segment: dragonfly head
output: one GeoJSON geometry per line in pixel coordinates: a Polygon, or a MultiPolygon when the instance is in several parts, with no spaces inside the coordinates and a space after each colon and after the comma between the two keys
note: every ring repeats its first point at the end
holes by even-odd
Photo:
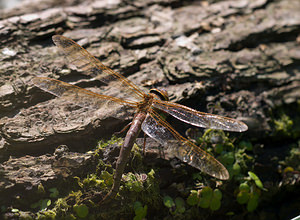
{"type": "Polygon", "coordinates": [[[159,89],[153,88],[151,90],[150,88],[150,93],[155,95],[158,99],[165,101],[169,101],[169,97],[167,91],[163,89],[159,89]]]}

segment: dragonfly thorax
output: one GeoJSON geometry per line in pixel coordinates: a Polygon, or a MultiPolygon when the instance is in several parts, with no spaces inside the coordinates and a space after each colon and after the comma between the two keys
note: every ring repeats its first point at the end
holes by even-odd
{"type": "Polygon", "coordinates": [[[144,100],[138,103],[138,107],[139,111],[147,112],[148,110],[152,105],[153,99],[156,99],[164,101],[169,101],[169,99],[167,91],[163,89],[159,89],[154,88],[150,89],[149,93],[144,95],[144,100]]]}
{"type": "Polygon", "coordinates": [[[143,100],[137,103],[137,108],[138,108],[140,112],[147,112],[150,107],[151,107],[154,97],[155,98],[152,94],[148,93],[150,94],[144,94],[143,100]]]}

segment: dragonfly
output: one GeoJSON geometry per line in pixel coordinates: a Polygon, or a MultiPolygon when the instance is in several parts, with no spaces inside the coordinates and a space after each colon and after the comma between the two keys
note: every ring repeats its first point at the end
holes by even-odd
{"type": "Polygon", "coordinates": [[[32,80],[34,85],[45,91],[61,98],[66,101],[85,108],[100,109],[107,109],[113,106],[125,106],[135,111],[132,121],[124,139],[116,164],[112,187],[102,201],[109,200],[116,196],[120,186],[123,172],[128,161],[132,147],[141,130],[147,135],[160,143],[167,151],[170,156],[175,157],[203,172],[208,174],[218,179],[225,180],[229,179],[229,174],[226,168],[216,159],[210,154],[181,135],[167,122],[161,113],[168,114],[186,123],[199,127],[226,130],[227,131],[242,132],[248,129],[246,124],[235,119],[197,111],[181,104],[170,102],[166,90],[152,89],[147,93],[145,92],[127,78],[109,68],[103,64],[86,50],[74,41],[66,37],[59,35],[54,35],[52,38],[54,43],[64,54],[68,61],[78,69],[88,75],[95,75],[108,87],[116,90],[115,96],[104,94],[99,94],[62,81],[46,77],[34,77],[32,80]]]}

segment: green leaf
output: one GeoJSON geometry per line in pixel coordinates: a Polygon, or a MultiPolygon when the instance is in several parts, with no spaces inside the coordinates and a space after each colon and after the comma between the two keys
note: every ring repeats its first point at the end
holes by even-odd
{"type": "Polygon", "coordinates": [[[249,192],[250,190],[250,188],[248,184],[246,183],[248,182],[243,182],[245,183],[241,183],[239,187],[239,190],[242,191],[249,192]]]}
{"type": "Polygon", "coordinates": [[[176,209],[177,209],[179,213],[184,213],[185,211],[185,202],[181,197],[177,197],[175,200],[176,209]]]}
{"type": "Polygon", "coordinates": [[[248,192],[242,191],[240,191],[237,195],[237,202],[240,204],[246,204],[248,201],[250,196],[248,192]]]}
{"type": "Polygon", "coordinates": [[[135,210],[135,212],[136,216],[142,217],[141,218],[141,219],[145,217],[147,213],[147,206],[143,207],[140,207],[135,210]]]}
{"type": "Polygon", "coordinates": [[[229,212],[228,213],[227,211],[226,216],[231,216],[235,215],[235,213],[231,211],[229,212]]]}
{"type": "Polygon", "coordinates": [[[234,163],[235,157],[233,152],[229,152],[225,153],[224,155],[222,155],[221,159],[223,163],[223,164],[228,165],[230,165],[234,163]]]}
{"type": "Polygon", "coordinates": [[[78,217],[83,218],[84,218],[88,215],[89,211],[88,207],[84,204],[80,204],[82,205],[74,205],[73,208],[78,217]]]}
{"type": "Polygon", "coordinates": [[[144,211],[143,207],[138,207],[139,208],[135,209],[135,212],[136,216],[141,216],[143,213],[143,209],[144,211]]]}
{"type": "Polygon", "coordinates": [[[142,182],[137,181],[133,181],[132,184],[132,190],[136,192],[141,192],[143,190],[143,186],[142,182]]]}
{"type": "Polygon", "coordinates": [[[259,198],[258,194],[254,193],[255,194],[251,194],[250,198],[247,205],[247,210],[250,212],[252,212],[257,208],[258,204],[258,198],[259,198]]]}
{"type": "Polygon", "coordinates": [[[137,200],[134,204],[134,210],[138,209],[138,208],[142,207],[142,203],[138,201],[137,200]]]}
{"type": "Polygon", "coordinates": [[[219,144],[216,144],[215,148],[215,152],[219,154],[221,154],[223,150],[223,144],[217,143],[219,144]]]}
{"type": "Polygon", "coordinates": [[[193,180],[197,180],[201,181],[202,179],[202,174],[201,176],[200,172],[195,172],[197,173],[193,173],[192,176],[193,180]]]}
{"type": "Polygon", "coordinates": [[[43,194],[45,193],[45,190],[42,184],[40,183],[38,186],[38,193],[43,194]]]}
{"type": "Polygon", "coordinates": [[[170,196],[164,196],[163,201],[164,205],[169,208],[176,206],[175,205],[174,201],[173,200],[170,196]]]}
{"type": "Polygon", "coordinates": [[[40,206],[40,201],[35,203],[34,203],[29,206],[34,209],[40,206]]]}
{"type": "Polygon", "coordinates": [[[155,172],[152,168],[149,173],[148,171],[148,175],[147,173],[149,179],[150,176],[153,180],[154,178],[155,172]]]}
{"type": "Polygon", "coordinates": [[[240,166],[236,161],[233,165],[233,174],[236,175],[240,174],[241,168],[240,166]]]}
{"type": "Polygon", "coordinates": [[[221,205],[221,203],[219,199],[215,198],[213,198],[210,204],[210,206],[209,206],[212,211],[215,211],[219,209],[221,205]]]}
{"type": "Polygon", "coordinates": [[[45,200],[41,200],[41,205],[40,206],[42,210],[47,208],[47,207],[51,205],[51,200],[49,199],[43,199],[45,200]]]}
{"type": "Polygon", "coordinates": [[[139,216],[134,216],[133,220],[141,220],[143,219],[139,216]]]}
{"type": "Polygon", "coordinates": [[[222,193],[219,189],[215,189],[213,193],[213,197],[219,200],[223,199],[222,198],[222,193]]]}
{"type": "Polygon", "coordinates": [[[204,197],[208,197],[211,198],[212,196],[213,191],[211,187],[205,186],[207,187],[203,187],[201,191],[200,196],[204,198],[204,197]]]}
{"type": "Polygon", "coordinates": [[[200,198],[198,205],[199,207],[204,208],[208,208],[210,206],[211,198],[207,197],[203,197],[205,198],[200,198]]]}
{"type": "Polygon", "coordinates": [[[59,190],[58,192],[57,188],[53,187],[55,188],[51,188],[48,190],[52,193],[50,193],[50,198],[57,198],[59,194],[59,190]]]}
{"type": "Polygon", "coordinates": [[[245,150],[252,151],[253,150],[253,146],[251,142],[247,141],[242,141],[239,143],[239,147],[242,148],[247,149],[245,150]]]}
{"type": "Polygon", "coordinates": [[[213,193],[213,192],[212,188],[209,187],[205,187],[201,190],[199,203],[198,205],[202,208],[208,208],[210,205],[212,199],[213,193]]]}
{"type": "Polygon", "coordinates": [[[248,174],[252,180],[253,178],[254,182],[257,178],[258,179],[257,175],[254,173],[250,171],[249,170],[248,174]]]}
{"type": "Polygon", "coordinates": [[[140,220],[146,217],[147,213],[147,205],[146,205],[143,207],[141,202],[137,201],[134,204],[135,215],[137,215],[133,218],[136,220],[140,220]]]}
{"type": "Polygon", "coordinates": [[[111,186],[113,183],[113,175],[109,173],[106,171],[102,171],[100,175],[100,177],[103,181],[104,180],[105,185],[107,186],[111,186]]]}
{"type": "Polygon", "coordinates": [[[249,170],[248,175],[249,175],[251,179],[253,179],[257,187],[263,190],[267,190],[263,187],[263,185],[261,181],[258,177],[257,175],[250,171],[249,170]]]}
{"type": "Polygon", "coordinates": [[[187,204],[191,206],[194,206],[198,204],[199,200],[198,196],[198,192],[195,190],[191,190],[191,192],[187,199],[187,204]]]}
{"type": "Polygon", "coordinates": [[[213,192],[213,194],[210,204],[210,209],[213,211],[215,211],[219,209],[221,205],[222,193],[219,189],[215,189],[213,192]]]}
{"type": "Polygon", "coordinates": [[[177,208],[178,212],[183,214],[185,211],[186,210],[185,207],[179,207],[181,208],[177,208]]]}

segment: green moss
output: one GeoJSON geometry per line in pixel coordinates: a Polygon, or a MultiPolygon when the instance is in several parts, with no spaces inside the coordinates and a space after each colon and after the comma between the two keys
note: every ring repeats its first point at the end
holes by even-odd
{"type": "Polygon", "coordinates": [[[102,140],[98,142],[98,144],[96,148],[97,149],[96,152],[100,151],[98,150],[102,150],[104,149],[108,146],[114,144],[118,142],[120,143],[124,140],[121,138],[119,138],[115,136],[114,137],[113,135],[111,139],[106,141],[102,141],[102,140]]]}
{"type": "Polygon", "coordinates": [[[291,136],[292,133],[291,133],[293,126],[293,122],[288,115],[284,114],[282,114],[280,118],[276,120],[274,120],[275,129],[277,134],[280,134],[286,136],[291,136]]]}
{"type": "Polygon", "coordinates": [[[272,126],[273,130],[272,136],[276,139],[285,138],[291,138],[296,139],[300,137],[300,101],[298,101],[297,104],[293,104],[286,106],[281,106],[278,108],[272,110],[271,114],[272,114],[273,122],[272,126]]]}
{"type": "Polygon", "coordinates": [[[299,165],[300,157],[300,141],[299,139],[296,143],[292,143],[290,146],[290,150],[288,156],[285,157],[285,160],[280,162],[280,164],[286,167],[291,167],[295,170],[300,170],[300,163],[299,165]]]}
{"type": "Polygon", "coordinates": [[[46,210],[48,211],[43,211],[38,213],[37,216],[36,220],[37,219],[42,220],[46,219],[44,220],[55,219],[56,219],[57,215],[56,217],[56,212],[52,210],[46,210]]]}

